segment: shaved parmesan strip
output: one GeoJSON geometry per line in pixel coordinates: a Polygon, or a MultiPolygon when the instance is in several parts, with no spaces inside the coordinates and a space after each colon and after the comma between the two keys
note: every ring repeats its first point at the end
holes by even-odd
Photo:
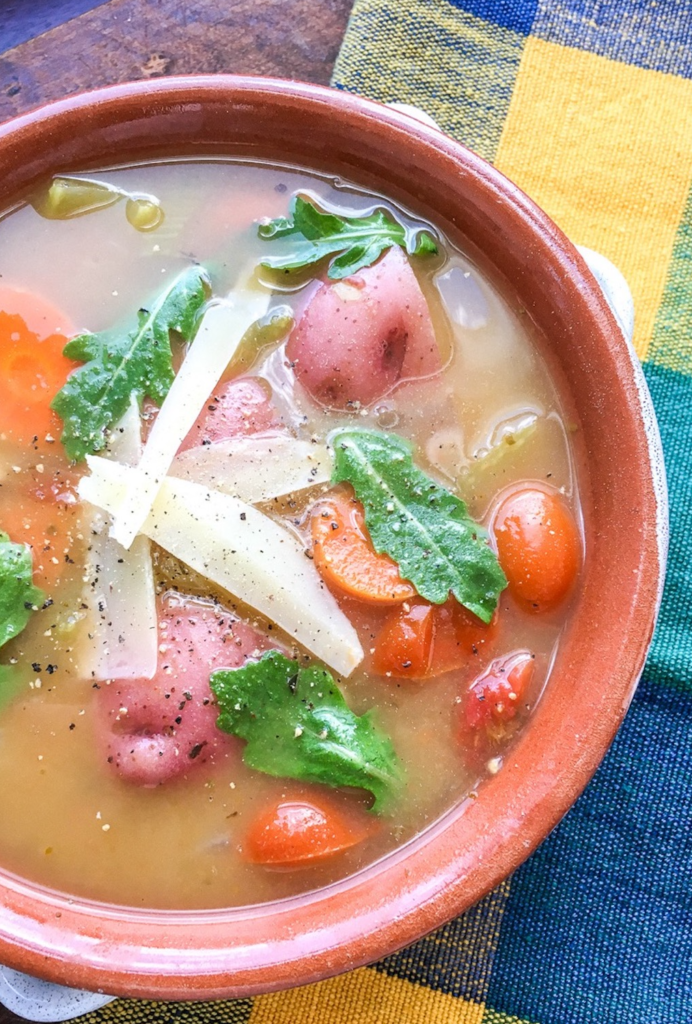
{"type": "Polygon", "coordinates": [[[178,449],[195,422],[249,327],[267,311],[271,292],[250,287],[237,290],[224,300],[208,307],[197,333],[154,423],[139,464],[141,473],[124,495],[121,507],[115,512],[111,535],[125,547],[129,548],[147,516],[178,449]]]}
{"type": "Polygon", "coordinates": [[[328,481],[332,471],[332,460],[326,446],[296,439],[287,433],[269,436],[265,435],[231,439],[206,446],[201,446],[186,450],[178,455],[171,466],[170,476],[203,485],[211,489],[234,495],[251,504],[267,501],[328,481]]]}
{"type": "MultiPolygon", "coordinates": [[[[267,617],[342,676],[348,676],[363,658],[363,651],[354,628],[324,584],[312,561],[307,558],[302,543],[284,527],[240,499],[182,480],[166,477],[142,528],[145,534],[180,560],[267,617]]],[[[86,457],[93,474],[80,480],[79,491],[82,497],[108,511],[118,507],[124,490],[137,486],[142,472],[96,457],[86,457]]]]}
{"type": "MultiPolygon", "coordinates": [[[[154,581],[149,540],[144,536],[138,536],[128,551],[108,535],[110,517],[94,509],[91,524],[91,540],[86,571],[85,603],[89,606],[89,649],[84,651],[83,675],[98,680],[152,678],[156,672],[158,652],[158,636],[154,581]]],[[[108,450],[110,457],[128,465],[137,465],[142,453],[140,413],[137,401],[133,400],[127,412],[113,430],[108,450]]]]}
{"type": "Polygon", "coordinates": [[[119,422],[114,426],[110,432],[106,449],[107,458],[131,467],[137,466],[142,456],[143,448],[141,433],[141,419],[138,400],[133,394],[127,410],[119,422]]]}

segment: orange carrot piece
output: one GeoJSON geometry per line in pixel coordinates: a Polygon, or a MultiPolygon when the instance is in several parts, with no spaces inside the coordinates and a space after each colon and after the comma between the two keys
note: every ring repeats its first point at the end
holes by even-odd
{"type": "Polygon", "coordinates": [[[374,551],[365,523],[362,505],[344,491],[335,491],[329,497],[319,501],[313,508],[311,523],[315,565],[326,581],[350,597],[373,604],[394,605],[413,597],[417,593],[412,584],[401,578],[397,564],[387,554],[378,554],[374,551]]]}
{"type": "Polygon", "coordinates": [[[41,442],[47,433],[58,438],[62,429],[60,419],[50,408],[50,403],[76,365],[63,355],[63,349],[73,331],[66,317],[41,298],[7,286],[0,286],[0,432],[24,444],[29,444],[36,436],[41,442]]]}
{"type": "Polygon", "coordinates": [[[76,506],[69,505],[48,500],[37,500],[33,497],[24,495],[12,501],[3,501],[0,505],[0,529],[7,533],[13,542],[27,544],[32,550],[34,571],[33,576],[34,584],[51,595],[68,562],[78,527],[76,506]]]}

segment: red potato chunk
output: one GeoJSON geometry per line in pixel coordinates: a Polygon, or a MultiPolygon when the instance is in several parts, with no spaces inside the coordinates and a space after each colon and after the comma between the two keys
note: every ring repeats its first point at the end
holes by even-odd
{"type": "Polygon", "coordinates": [[[259,378],[235,378],[219,385],[181,445],[180,452],[203,445],[212,444],[235,437],[242,437],[279,428],[281,424],[267,387],[259,378]]]}
{"type": "Polygon", "coordinates": [[[286,352],[297,378],[315,400],[325,406],[338,409],[369,405],[389,392],[401,381],[433,374],[441,368],[440,356],[427,304],[408,259],[399,247],[392,247],[378,263],[343,281],[320,284],[289,337],[286,352]]]}
{"type": "Polygon", "coordinates": [[[166,602],[159,620],[160,650],[157,672],[152,680],[114,680],[109,684],[102,684],[97,696],[99,740],[108,762],[123,780],[145,787],[155,787],[197,769],[200,765],[212,763],[234,749],[235,740],[215,727],[218,711],[209,684],[210,674],[217,669],[241,667],[249,657],[266,648],[265,638],[250,626],[210,606],[190,601],[184,604],[166,602]]]}

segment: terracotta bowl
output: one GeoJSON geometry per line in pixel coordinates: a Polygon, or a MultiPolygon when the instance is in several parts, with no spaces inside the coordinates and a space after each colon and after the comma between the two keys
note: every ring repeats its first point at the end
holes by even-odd
{"type": "Polygon", "coordinates": [[[502,771],[483,785],[478,799],[451,811],[428,831],[376,865],[327,890],[255,908],[193,912],[161,912],[97,904],[47,890],[0,872],[0,963],[76,987],[142,997],[185,999],[242,996],[311,982],[369,962],[406,945],[467,908],[512,872],[552,829],[586,785],[609,746],[633,695],[651,637],[660,595],[665,557],[665,490],[657,433],[641,372],[601,292],[581,256],[556,226],[515,186],[477,156],[430,127],[396,111],[338,92],[301,84],[250,78],[194,77],[124,85],[67,99],[0,127],[0,209],[7,209],[49,174],[167,155],[240,155],[309,166],[382,192],[440,227],[497,283],[511,304],[526,310],[577,418],[587,556],[579,597],[544,697],[502,771]]]}

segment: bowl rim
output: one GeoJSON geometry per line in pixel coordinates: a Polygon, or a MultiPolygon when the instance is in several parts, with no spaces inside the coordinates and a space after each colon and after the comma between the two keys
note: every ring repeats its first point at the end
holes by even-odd
{"type": "MultiPolygon", "coordinates": [[[[144,911],[74,899],[0,872],[0,962],[51,981],[121,995],[170,999],[201,999],[241,997],[316,981],[370,962],[407,945],[470,906],[510,874],[533,851],[579,796],[604,756],[627,709],[644,664],[660,600],[664,575],[666,514],[659,440],[642,373],[586,263],[558,227],[517,187],[484,160],[449,137],[410,116],[348,93],[310,84],[247,76],[199,75],[126,83],[75,95],[47,105],[0,125],[0,174],[22,153],[39,152],[36,167],[47,165],[46,144],[72,131],[74,153],[98,123],[174,118],[203,118],[210,105],[226,106],[229,112],[251,109],[299,115],[342,132],[361,132],[363,140],[428,163],[441,174],[455,172],[497,226],[511,225],[514,241],[527,245],[531,261],[551,272],[575,322],[589,326],[590,344],[610,375],[625,422],[618,425],[620,442],[638,461],[627,469],[641,498],[642,529],[632,542],[635,573],[631,605],[620,613],[608,642],[614,658],[607,699],[591,685],[566,730],[537,729],[549,693],[537,708],[530,730],[549,744],[530,755],[525,732],[508,764],[487,786],[509,835],[492,836],[480,811],[481,799],[448,814],[402,850],[329,889],[274,904],[227,911],[144,911]]],[[[565,706],[564,694],[551,704],[551,714],[565,706]]]]}

